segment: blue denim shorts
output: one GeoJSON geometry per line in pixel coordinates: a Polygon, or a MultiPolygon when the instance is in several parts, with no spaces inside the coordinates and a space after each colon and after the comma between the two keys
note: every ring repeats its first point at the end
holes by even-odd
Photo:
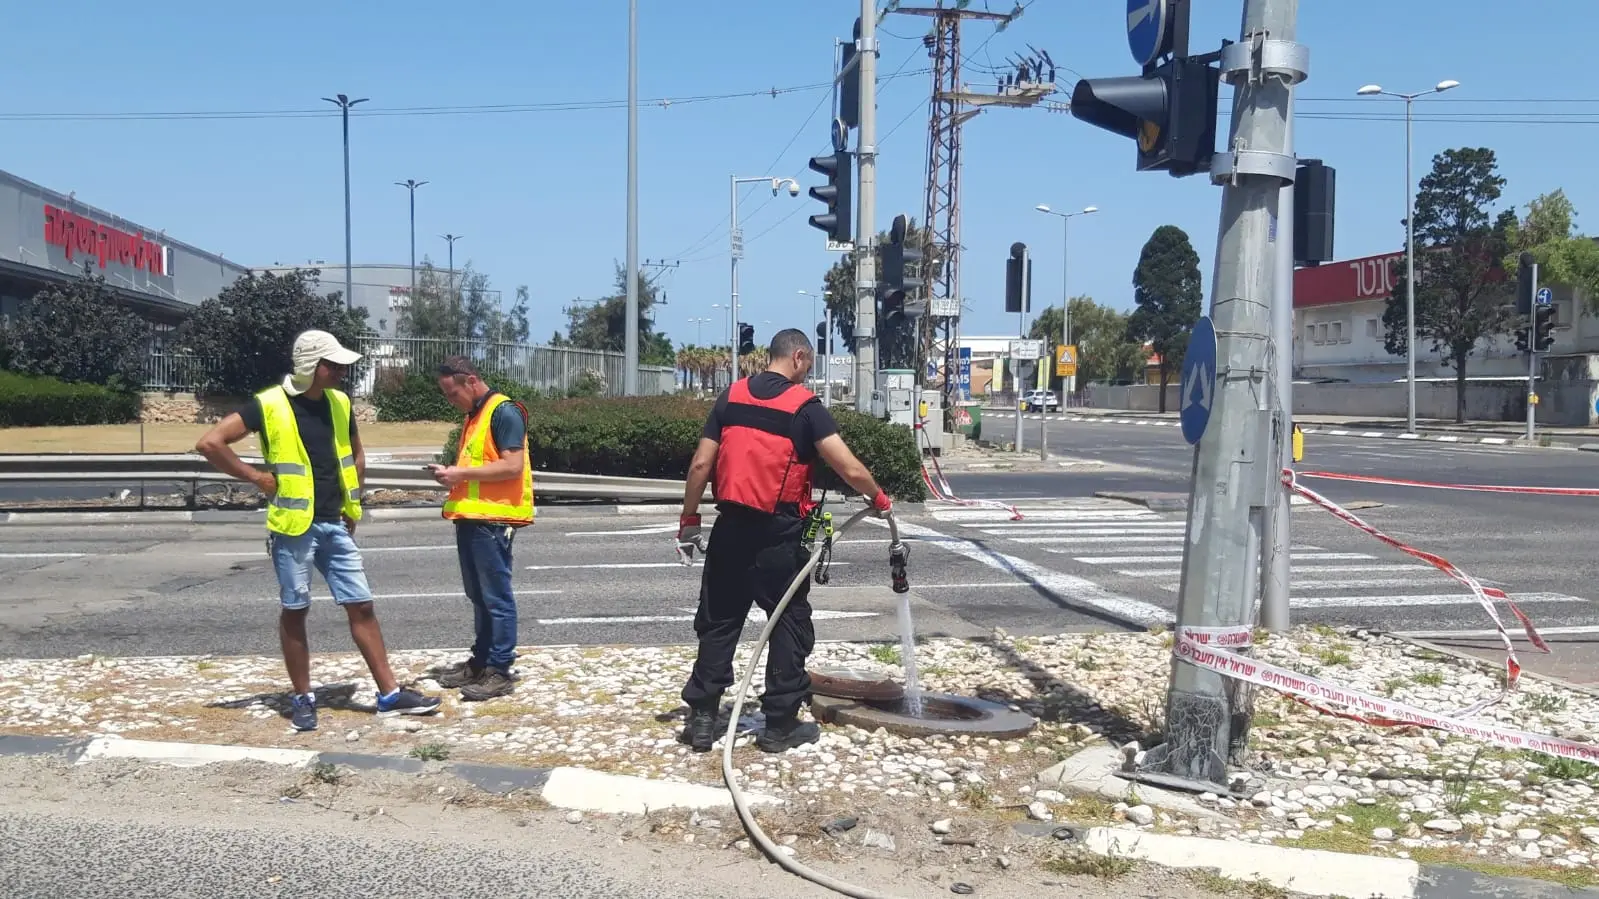
{"type": "Polygon", "coordinates": [[[297,536],[269,533],[268,547],[280,587],[280,601],[284,609],[293,610],[306,609],[310,603],[312,566],[322,574],[336,603],[342,605],[371,602],[373,598],[365,574],[360,550],[341,522],[314,522],[305,533],[297,536]]]}

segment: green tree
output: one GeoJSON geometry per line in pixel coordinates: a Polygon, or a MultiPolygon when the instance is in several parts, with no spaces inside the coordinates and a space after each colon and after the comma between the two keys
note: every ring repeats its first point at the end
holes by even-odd
{"type": "Polygon", "coordinates": [[[22,305],[5,335],[10,346],[8,367],[24,373],[46,376],[69,382],[84,382],[131,390],[141,386],[148,345],[149,325],[120,301],[101,276],[89,274],[86,268],[84,274],[68,286],[47,288],[22,305]]]}
{"type": "MultiPolygon", "coordinates": [[[[246,396],[277,382],[290,370],[293,340],[300,332],[310,329],[326,330],[354,349],[368,332],[365,309],[347,310],[340,292],[320,296],[313,287],[321,272],[313,269],[283,273],[248,274],[225,289],[216,297],[203,302],[178,330],[175,343],[184,351],[209,360],[210,364],[199,386],[202,390],[228,396],[246,396]]],[[[351,372],[350,381],[356,380],[363,360],[351,372]]]]}
{"type": "Polygon", "coordinates": [[[1127,338],[1140,343],[1148,341],[1159,358],[1160,412],[1166,411],[1166,390],[1171,374],[1180,368],[1190,333],[1201,314],[1203,288],[1198,256],[1185,232],[1176,226],[1164,225],[1156,229],[1143,247],[1133,277],[1135,308],[1128,320],[1127,338]]]}
{"type": "MultiPolygon", "coordinates": [[[[626,268],[618,264],[616,268],[612,294],[591,302],[577,302],[567,308],[568,332],[564,338],[557,334],[551,345],[614,352],[625,352],[626,300],[626,268]]],[[[655,329],[651,311],[659,299],[658,287],[641,273],[638,279],[638,314],[639,356],[641,364],[670,366],[674,364],[675,351],[669,338],[655,329]]]]}
{"type": "Polygon", "coordinates": [[[484,273],[474,271],[469,262],[459,270],[452,281],[449,273],[437,270],[429,260],[425,259],[418,267],[417,286],[396,321],[396,333],[402,337],[459,340],[484,340],[512,343],[526,343],[529,335],[527,287],[517,287],[514,303],[508,308],[503,308],[501,292],[491,288],[489,279],[484,273]]]}
{"type": "MultiPolygon", "coordinates": [[[[1502,263],[1512,280],[1518,272],[1520,252],[1531,252],[1538,263],[1539,283],[1568,285],[1578,288],[1585,298],[1589,311],[1599,313],[1599,243],[1592,237],[1574,233],[1576,210],[1563,189],[1534,198],[1527,206],[1526,216],[1506,230],[1510,249],[1502,263]]],[[[1525,327],[1525,322],[1519,322],[1518,327],[1525,327]]]]}
{"type": "MultiPolygon", "coordinates": [[[[1144,359],[1140,342],[1128,339],[1128,315],[1097,303],[1086,295],[1070,298],[1071,324],[1069,342],[1078,346],[1077,384],[1081,386],[1095,382],[1112,382],[1130,380],[1144,359]]],[[[1041,312],[1030,329],[1029,338],[1046,340],[1052,349],[1060,343],[1062,327],[1060,307],[1050,306],[1041,312]]],[[[1052,375],[1052,389],[1059,390],[1063,379],[1052,375]]]]}
{"type": "MultiPolygon", "coordinates": [[[[1465,420],[1465,389],[1469,359],[1481,340],[1513,332],[1518,319],[1513,304],[1513,281],[1506,278],[1503,261],[1510,251],[1516,220],[1513,210],[1503,210],[1491,219],[1491,208],[1500,198],[1506,180],[1498,174],[1495,153],[1489,148],[1448,149],[1434,157],[1432,170],[1420,181],[1415,210],[1415,325],[1418,341],[1429,341],[1433,351],[1441,353],[1443,364],[1455,371],[1457,397],[1456,422],[1465,420]]],[[[1384,312],[1385,348],[1392,355],[1403,356],[1407,353],[1405,265],[1402,259],[1395,266],[1394,289],[1384,312]]],[[[1533,233],[1569,230],[1571,217],[1551,203],[1535,223],[1533,233]]]]}

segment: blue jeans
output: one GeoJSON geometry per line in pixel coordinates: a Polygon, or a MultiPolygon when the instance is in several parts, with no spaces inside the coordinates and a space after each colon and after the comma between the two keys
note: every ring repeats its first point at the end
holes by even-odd
{"type": "Polygon", "coordinates": [[[373,599],[364,571],[361,553],[342,522],[314,522],[305,533],[294,537],[269,531],[267,543],[280,587],[280,601],[283,609],[298,610],[307,608],[310,602],[311,572],[313,567],[322,574],[337,604],[342,605],[369,602],[373,599]]]}
{"type": "Polygon", "coordinates": [[[477,667],[488,667],[507,673],[516,657],[515,649],[518,631],[517,610],[512,587],[512,546],[515,530],[507,526],[476,522],[458,521],[455,526],[458,554],[464,589],[474,608],[475,639],[471,651],[471,663],[477,667]]]}

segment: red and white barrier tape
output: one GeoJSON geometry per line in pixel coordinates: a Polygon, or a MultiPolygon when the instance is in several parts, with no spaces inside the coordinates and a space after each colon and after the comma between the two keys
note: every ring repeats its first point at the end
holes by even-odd
{"type": "Polygon", "coordinates": [[[932,497],[936,501],[969,507],[984,507],[1000,509],[1009,512],[1013,520],[1020,520],[1024,517],[1014,506],[997,500],[967,499],[957,498],[943,473],[937,455],[932,452],[931,442],[922,420],[918,419],[913,426],[918,436],[918,451],[923,457],[921,468],[922,477],[932,497]],[[936,485],[927,466],[930,459],[937,476],[936,485]]]}
{"type": "Polygon", "coordinates": [[[1183,661],[1228,677],[1277,691],[1329,714],[1373,724],[1406,724],[1453,733],[1504,747],[1599,763],[1599,746],[1504,727],[1497,724],[1463,720],[1465,713],[1437,714],[1403,703],[1352,690],[1222,648],[1227,642],[1239,646],[1239,633],[1247,645],[1249,632],[1223,628],[1180,628],[1175,636],[1173,654],[1183,661]],[[1328,702],[1351,710],[1343,713],[1325,707],[1328,702]]]}
{"type": "Polygon", "coordinates": [[[1296,477],[1344,481],[1385,485],[1456,491],[1578,497],[1599,497],[1599,489],[1585,488],[1465,484],[1451,484],[1321,471],[1298,472],[1296,477]]]}
{"type": "Polygon", "coordinates": [[[1529,617],[1501,590],[1483,587],[1476,579],[1442,557],[1411,546],[1388,535],[1332,501],[1298,483],[1294,470],[1285,468],[1282,472],[1283,482],[1287,487],[1340,519],[1384,543],[1433,566],[1470,589],[1495,626],[1506,652],[1506,684],[1499,694],[1450,714],[1454,717],[1463,717],[1477,712],[1499,701],[1517,686],[1522,668],[1516,656],[1513,643],[1493,603],[1496,598],[1505,601],[1522,626],[1529,640],[1541,652],[1550,652],[1549,647],[1537,632],[1529,617]]]}

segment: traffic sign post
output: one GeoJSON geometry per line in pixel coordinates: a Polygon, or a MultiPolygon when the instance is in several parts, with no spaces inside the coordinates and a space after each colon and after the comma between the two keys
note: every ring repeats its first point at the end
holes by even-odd
{"type": "Polygon", "coordinates": [[[1536,296],[1536,301],[1538,305],[1550,305],[1552,302],[1552,290],[1548,287],[1543,287],[1538,289],[1536,296]]]}
{"type": "Polygon", "coordinates": [[[1179,415],[1183,437],[1191,446],[1200,441],[1207,427],[1214,399],[1217,355],[1217,339],[1210,317],[1201,317],[1195,324],[1185,353],[1180,382],[1179,415]]]}
{"type": "Polygon", "coordinates": [[[1055,362],[1055,373],[1057,377],[1066,378],[1077,375],[1078,357],[1077,347],[1073,345],[1058,346],[1056,347],[1055,362]]]}

